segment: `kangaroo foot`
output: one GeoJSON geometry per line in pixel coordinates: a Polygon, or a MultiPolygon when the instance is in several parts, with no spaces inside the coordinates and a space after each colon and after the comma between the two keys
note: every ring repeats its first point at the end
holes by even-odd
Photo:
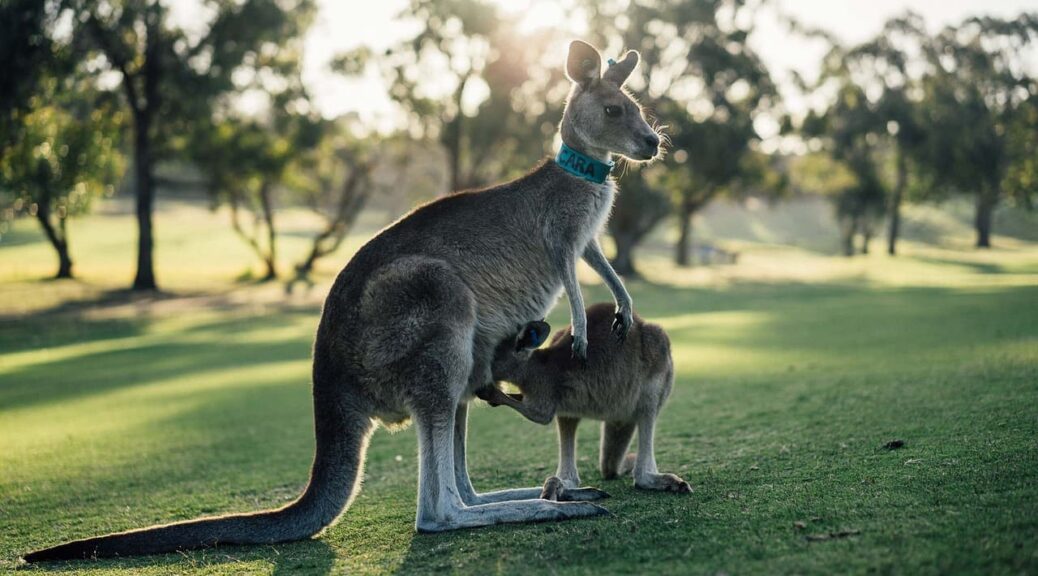
{"type": "Polygon", "coordinates": [[[543,499],[564,502],[585,502],[608,498],[611,496],[606,492],[596,488],[566,488],[562,480],[556,476],[551,476],[545,481],[540,498],[543,499]]]}
{"type": "Polygon", "coordinates": [[[641,489],[663,491],[677,493],[688,494],[694,492],[692,487],[688,482],[673,474],[665,473],[663,474],[652,474],[642,478],[636,479],[635,486],[641,489]]]}

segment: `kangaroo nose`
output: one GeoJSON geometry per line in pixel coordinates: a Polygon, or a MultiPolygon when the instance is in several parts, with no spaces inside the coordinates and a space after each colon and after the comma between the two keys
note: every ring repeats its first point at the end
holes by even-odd
{"type": "Polygon", "coordinates": [[[646,146],[655,150],[660,145],[660,140],[657,135],[653,134],[645,137],[645,142],[646,146]]]}

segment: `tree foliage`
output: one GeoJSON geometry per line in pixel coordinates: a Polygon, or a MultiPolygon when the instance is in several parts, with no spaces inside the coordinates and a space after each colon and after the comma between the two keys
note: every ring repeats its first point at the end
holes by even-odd
{"type": "Polygon", "coordinates": [[[133,288],[141,290],[157,289],[152,256],[153,247],[152,216],[155,187],[154,169],[157,161],[180,153],[192,123],[209,117],[219,98],[236,88],[236,72],[246,65],[261,69],[277,69],[280,44],[301,34],[313,13],[312,0],[281,1],[277,0],[209,1],[205,5],[214,15],[207,30],[197,35],[189,33],[171,20],[168,6],[159,0],[69,0],[60,6],[71,11],[72,39],[82,65],[98,74],[111,71],[119,76],[118,86],[133,121],[133,160],[139,233],[137,267],[133,288]]]}
{"type": "Polygon", "coordinates": [[[412,158],[415,153],[420,153],[422,143],[400,135],[375,141],[358,137],[348,123],[342,122],[327,131],[320,145],[306,154],[300,155],[294,163],[289,179],[295,198],[321,218],[323,224],[311,239],[311,245],[304,258],[294,265],[294,274],[285,287],[289,293],[300,282],[312,287],[311,276],[318,261],[338,250],[354,227],[358,217],[373,196],[411,187],[416,179],[423,177],[412,158]]]}
{"type": "Polygon", "coordinates": [[[976,202],[976,246],[989,248],[994,208],[1008,198],[1025,206],[1031,203],[1036,188],[1020,185],[1019,177],[1033,171],[1033,137],[1023,136],[1033,124],[1031,110],[1038,93],[1038,81],[1023,64],[1023,52],[1038,39],[1038,14],[1026,14],[1010,19],[987,17],[966,19],[960,26],[944,28],[929,45],[925,56],[931,72],[922,80],[925,93],[925,122],[928,128],[922,151],[922,165],[931,183],[938,191],[973,195],[976,202]]]}
{"type": "Polygon", "coordinates": [[[3,219],[8,220],[22,213],[35,217],[58,256],[59,262],[56,278],[71,278],[73,274],[67,223],[71,217],[87,212],[95,198],[112,193],[117,176],[122,167],[122,157],[118,147],[121,117],[104,107],[90,109],[81,101],[71,103],[53,102],[38,102],[21,118],[22,130],[18,141],[5,149],[0,157],[0,209],[4,210],[3,219]]]}
{"type": "Polygon", "coordinates": [[[122,158],[119,148],[123,117],[114,107],[114,102],[100,93],[93,78],[76,70],[76,55],[69,45],[54,41],[50,35],[56,25],[59,4],[52,2],[27,2],[15,0],[0,7],[5,78],[0,84],[0,103],[4,112],[0,122],[0,224],[5,225],[16,216],[29,215],[37,220],[58,258],[57,278],[72,278],[73,264],[69,247],[68,220],[89,210],[95,198],[111,191],[122,167],[122,158]]]}
{"type": "Polygon", "coordinates": [[[642,103],[665,123],[673,151],[655,170],[668,172],[667,176],[652,176],[652,170],[625,175],[621,189],[644,200],[619,206],[617,211],[647,207],[647,213],[618,218],[610,224],[614,237],[641,238],[647,220],[660,220],[666,215],[661,202],[650,200],[654,195],[671,196],[676,206],[681,234],[675,249],[675,260],[681,265],[691,264],[692,216],[717,196],[749,184],[748,177],[758,173],[742,171],[744,160],[760,137],[754,124],[758,116],[776,105],[777,92],[765,64],[748,43],[753,30],[754,13],[762,3],[751,1],[703,0],[695,2],[663,1],[622,5],[587,2],[592,30],[598,31],[598,41],[614,50],[633,47],[642,53],[642,83],[635,84],[635,91],[642,91],[642,103]]]}
{"type": "MultiPolygon", "coordinates": [[[[922,18],[917,14],[908,12],[903,15],[890,19],[875,38],[852,48],[842,55],[842,64],[836,69],[836,76],[850,79],[863,87],[866,96],[873,92],[872,114],[881,128],[872,132],[879,147],[886,147],[894,157],[895,172],[893,184],[888,184],[882,170],[874,174],[866,174],[861,177],[867,183],[862,190],[872,187],[881,188],[886,199],[887,221],[887,253],[895,255],[900,226],[900,210],[909,184],[910,166],[917,166],[926,130],[922,122],[921,82],[924,68],[917,64],[928,42],[922,18]]],[[[875,207],[871,205],[862,213],[866,220],[870,219],[865,212],[875,207]]]]}
{"type": "Polygon", "coordinates": [[[888,21],[877,36],[863,43],[848,48],[830,39],[831,47],[823,62],[823,71],[813,90],[831,89],[835,95],[823,112],[810,112],[801,125],[804,136],[822,142],[827,151],[851,173],[853,179],[831,195],[841,230],[842,251],[849,256],[855,252],[856,237],[861,236],[861,251],[867,254],[870,241],[883,214],[888,214],[888,253],[895,254],[900,223],[900,210],[908,184],[910,162],[918,157],[924,131],[921,118],[920,86],[922,70],[917,64],[927,39],[920,16],[909,12],[888,21]],[[888,167],[892,158],[894,176],[890,177],[888,167]]]}
{"type": "Polygon", "coordinates": [[[265,269],[262,281],[277,279],[277,253],[276,198],[289,167],[297,157],[318,144],[324,125],[318,118],[308,115],[277,114],[271,125],[256,119],[229,117],[201,127],[195,131],[190,148],[193,160],[206,176],[213,206],[225,205],[229,207],[232,230],[251,248],[264,264],[265,269]],[[244,213],[251,215],[251,225],[242,223],[244,213]]]}
{"type": "Polygon", "coordinates": [[[357,74],[371,65],[380,71],[388,86],[389,95],[398,105],[406,120],[403,129],[415,138],[438,140],[447,152],[451,191],[479,186],[525,170],[547,150],[562,107],[546,98],[544,91],[554,88],[559,102],[563,94],[558,91],[563,79],[558,58],[546,67],[543,49],[556,35],[551,30],[521,35],[492,3],[476,0],[412,0],[400,17],[418,23],[418,31],[379,55],[364,47],[336,58],[335,69],[346,74],[357,74]],[[532,82],[543,91],[529,88],[532,82]]]}
{"type": "MultiPolygon", "coordinates": [[[[241,95],[251,95],[254,109],[246,112],[234,98],[213,107],[203,121],[195,122],[185,152],[206,176],[213,206],[227,205],[230,210],[232,230],[256,253],[266,267],[262,281],[277,279],[277,230],[275,213],[277,201],[294,162],[318,146],[328,125],[313,109],[302,81],[302,37],[297,35],[278,44],[264,44],[255,54],[243,59],[236,75],[235,92],[241,95]],[[252,226],[242,224],[243,211],[252,216],[252,226]]],[[[297,25],[304,29],[309,16],[303,15],[297,25]]]]}

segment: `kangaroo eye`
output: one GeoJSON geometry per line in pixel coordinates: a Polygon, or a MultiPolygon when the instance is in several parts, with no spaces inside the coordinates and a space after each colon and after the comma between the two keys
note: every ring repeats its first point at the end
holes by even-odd
{"type": "Polygon", "coordinates": [[[619,117],[622,113],[622,108],[619,106],[611,105],[607,105],[604,109],[606,116],[616,118],[614,117],[619,117]]]}

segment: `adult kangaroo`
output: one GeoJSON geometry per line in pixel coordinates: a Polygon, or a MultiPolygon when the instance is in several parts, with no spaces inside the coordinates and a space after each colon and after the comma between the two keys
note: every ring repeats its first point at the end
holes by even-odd
{"type": "Polygon", "coordinates": [[[586,358],[587,340],[584,307],[576,275],[577,258],[583,257],[608,285],[616,301],[615,335],[622,338],[632,323],[632,301],[595,240],[611,208],[615,191],[609,176],[612,153],[640,162],[655,157],[661,141],[622,86],[640,58],[633,50],[603,72],[599,53],[587,43],[576,41],[569,46],[566,73],[573,83],[560,127],[563,145],[556,161],[546,161],[521,178],[496,187],[452,195],[421,206],[379,233],[357,252],[336,279],[325,303],[313,350],[313,388],[316,452],[308,485],[300,498],[280,509],[199,519],[75,541],[25,555],[28,561],[149,554],[225,544],[275,543],[308,538],[332,524],[358,490],[368,438],[376,425],[401,423],[412,417],[417,427],[420,466],[416,528],[423,533],[497,524],[596,516],[606,511],[590,502],[557,502],[538,499],[540,487],[477,494],[466,470],[465,445],[468,400],[491,380],[490,365],[496,345],[529,319],[544,317],[565,287],[573,315],[572,354],[586,358]]]}

